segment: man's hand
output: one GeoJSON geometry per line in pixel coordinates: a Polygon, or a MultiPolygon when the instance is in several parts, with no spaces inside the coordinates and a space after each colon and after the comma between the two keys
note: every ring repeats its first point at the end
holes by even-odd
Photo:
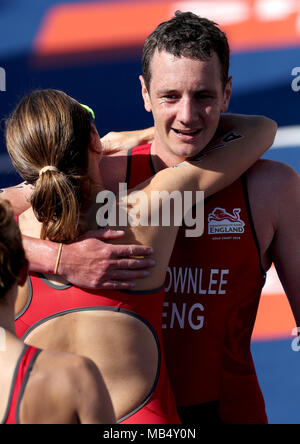
{"type": "Polygon", "coordinates": [[[144,143],[152,143],[154,136],[154,127],[150,127],[145,129],[132,131],[127,131],[117,132],[111,131],[101,138],[102,147],[105,155],[107,155],[123,150],[128,150],[136,146],[140,145],[144,143]]]}
{"type": "Polygon", "coordinates": [[[118,289],[129,290],[134,288],[135,284],[131,279],[139,279],[149,275],[148,267],[154,267],[154,261],[149,257],[153,252],[151,248],[139,245],[114,245],[101,241],[103,240],[107,241],[120,238],[124,235],[124,231],[105,230],[101,229],[96,231],[90,231],[81,236],[75,243],[63,245],[62,253],[58,270],[58,274],[62,276],[74,285],[81,287],[95,289],[118,289]],[[144,257],[134,257],[132,256],[146,256],[144,257]]]}

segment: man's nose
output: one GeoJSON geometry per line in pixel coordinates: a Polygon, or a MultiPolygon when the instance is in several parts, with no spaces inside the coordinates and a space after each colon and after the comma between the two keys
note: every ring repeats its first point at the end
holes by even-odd
{"type": "Polygon", "coordinates": [[[190,98],[183,98],[180,102],[178,106],[178,108],[177,117],[180,122],[186,126],[190,126],[194,124],[197,120],[197,109],[196,105],[192,99],[190,98]]]}

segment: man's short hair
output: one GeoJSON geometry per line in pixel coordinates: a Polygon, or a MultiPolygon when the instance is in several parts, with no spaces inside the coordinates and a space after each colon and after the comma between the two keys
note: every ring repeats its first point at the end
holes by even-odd
{"type": "Polygon", "coordinates": [[[209,19],[201,17],[191,12],[186,12],[176,11],[173,18],[158,25],[154,31],[147,37],[144,46],[142,58],[142,63],[143,75],[147,89],[149,91],[151,79],[151,61],[156,49],[160,52],[165,51],[177,57],[186,57],[201,60],[209,60],[215,51],[219,59],[221,68],[221,79],[224,89],[228,81],[230,50],[227,38],[225,33],[219,29],[218,25],[209,19]]]}

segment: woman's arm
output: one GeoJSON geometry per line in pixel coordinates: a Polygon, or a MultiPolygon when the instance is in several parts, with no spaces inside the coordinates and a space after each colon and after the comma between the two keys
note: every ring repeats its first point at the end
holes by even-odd
{"type": "Polygon", "coordinates": [[[154,137],[154,127],[150,127],[145,129],[130,131],[115,132],[113,131],[106,134],[105,136],[101,137],[101,141],[104,152],[104,154],[108,155],[115,152],[123,150],[128,150],[134,147],[139,145],[151,143],[154,137]]]}
{"type": "Polygon", "coordinates": [[[216,192],[229,185],[251,166],[273,143],[277,129],[277,124],[272,120],[266,117],[260,116],[236,116],[227,117],[232,120],[229,126],[228,124],[229,131],[218,139],[210,143],[204,154],[200,152],[199,156],[182,163],[175,167],[166,169],[161,171],[154,176],[149,185],[151,189],[158,189],[165,190],[169,192],[176,190],[182,191],[187,190],[201,190],[205,192],[206,197],[216,192]]]}
{"type": "MultiPolygon", "coordinates": [[[[191,237],[201,236],[204,218],[203,211],[203,199],[229,185],[253,164],[272,144],[275,137],[277,126],[275,122],[265,117],[251,116],[236,116],[234,124],[227,122],[230,131],[218,139],[214,140],[205,155],[201,154],[196,158],[190,159],[176,166],[164,169],[123,196],[119,196],[119,203],[117,207],[116,216],[120,224],[126,233],[124,243],[138,242],[143,245],[149,245],[153,247],[156,266],[149,277],[137,283],[136,290],[144,290],[158,287],[164,282],[166,270],[176,237],[178,228],[184,221],[189,230],[185,235],[191,237]],[[196,208],[197,214],[195,219],[189,214],[191,207],[197,203],[201,203],[196,208]],[[127,225],[123,225],[124,208],[127,212],[127,225]],[[185,191],[189,192],[188,200],[185,191]],[[198,191],[204,191],[204,196],[198,191]]],[[[99,208],[97,216],[105,217],[107,206],[99,208]]]]}

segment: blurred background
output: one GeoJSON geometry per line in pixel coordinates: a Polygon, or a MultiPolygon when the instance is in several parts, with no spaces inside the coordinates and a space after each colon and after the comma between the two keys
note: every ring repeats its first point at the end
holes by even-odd
{"type": "MultiPolygon", "coordinates": [[[[300,134],[299,113],[300,91],[300,0],[200,0],[196,1],[118,0],[86,1],[74,0],[0,0],[0,188],[16,184],[21,179],[14,173],[6,152],[3,136],[3,120],[12,110],[23,95],[37,88],[50,88],[61,89],[80,101],[93,107],[96,114],[96,123],[101,135],[113,130],[124,130],[141,128],[152,125],[152,116],[144,111],[138,77],[141,72],[141,55],[144,39],[160,22],[169,19],[176,10],[191,11],[215,21],[227,32],[232,51],[230,73],[233,77],[233,92],[229,111],[250,114],[264,114],[276,120],[279,126],[277,137],[271,150],[264,156],[291,164],[300,174],[300,134]]],[[[295,343],[295,326],[285,295],[273,267],[269,273],[262,297],[252,342],[252,349],[259,378],[265,398],[269,423],[300,423],[298,400],[300,392],[300,354],[295,343]]]]}

